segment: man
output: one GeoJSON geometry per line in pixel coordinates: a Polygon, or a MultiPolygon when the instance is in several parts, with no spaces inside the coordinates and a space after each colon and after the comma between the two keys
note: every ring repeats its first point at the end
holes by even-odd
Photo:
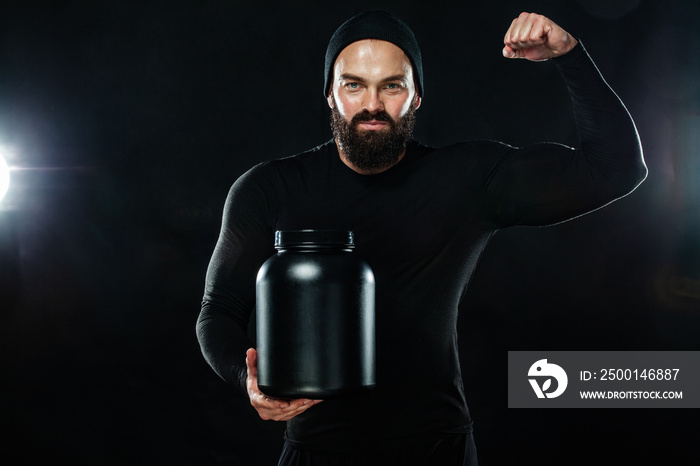
{"type": "Polygon", "coordinates": [[[525,12],[513,21],[505,37],[504,57],[554,61],[565,81],[573,102],[580,139],[579,150],[556,144],[540,144],[521,149],[490,141],[469,141],[438,149],[424,146],[411,139],[413,125],[423,94],[422,58],[414,35],[404,23],[383,12],[366,12],[346,21],[333,35],[327,48],[324,93],[331,110],[334,140],[303,154],[259,164],[234,183],[226,203],[221,233],[207,275],[205,294],[197,329],[204,357],[224,380],[242,387],[262,419],[288,421],[280,464],[391,464],[476,465],[476,455],[459,366],[456,327],[457,309],[479,256],[494,231],[513,225],[545,225],[561,222],[601,207],[635,190],[647,173],[635,127],[623,104],[603,80],[581,44],[549,18],[525,12]],[[356,239],[356,251],[373,267],[376,283],[376,388],[370,394],[335,400],[277,400],[264,396],[257,387],[257,355],[245,335],[249,316],[254,307],[255,279],[259,266],[274,253],[272,237],[277,229],[353,229],[356,239]]]}

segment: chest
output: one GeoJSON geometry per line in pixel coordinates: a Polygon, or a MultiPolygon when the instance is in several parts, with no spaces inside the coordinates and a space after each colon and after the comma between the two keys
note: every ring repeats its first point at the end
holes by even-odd
{"type": "Polygon", "coordinates": [[[478,215],[479,200],[468,184],[458,183],[430,170],[415,170],[401,175],[368,181],[337,176],[317,179],[302,179],[285,185],[285,190],[278,195],[279,202],[274,217],[274,229],[344,229],[354,231],[357,249],[379,272],[396,273],[426,269],[437,261],[454,261],[458,264],[461,256],[469,255],[471,247],[479,243],[488,230],[478,215]]]}

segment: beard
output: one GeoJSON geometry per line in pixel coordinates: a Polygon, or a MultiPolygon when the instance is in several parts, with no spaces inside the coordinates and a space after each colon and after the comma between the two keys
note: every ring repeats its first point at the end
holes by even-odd
{"type": "Polygon", "coordinates": [[[372,114],[366,110],[358,113],[348,122],[340,113],[335,102],[331,111],[331,127],[335,138],[340,148],[347,159],[353,166],[361,170],[371,171],[388,168],[398,162],[408,142],[412,137],[415,120],[416,106],[413,102],[406,114],[395,121],[386,112],[382,111],[372,114]],[[360,122],[373,120],[388,122],[388,128],[379,130],[362,130],[358,128],[360,122]]]}

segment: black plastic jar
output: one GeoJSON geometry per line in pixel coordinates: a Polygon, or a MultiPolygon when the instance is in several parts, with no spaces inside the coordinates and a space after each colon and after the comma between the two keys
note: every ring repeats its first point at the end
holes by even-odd
{"type": "Polygon", "coordinates": [[[323,399],[354,394],[375,387],[375,331],[374,308],[375,303],[374,276],[368,264],[354,252],[354,236],[352,231],[322,230],[297,230],[293,231],[277,231],[275,237],[276,254],[268,259],[259,270],[256,283],[256,305],[258,365],[258,384],[261,391],[271,397],[290,399],[302,398],[323,399]]]}

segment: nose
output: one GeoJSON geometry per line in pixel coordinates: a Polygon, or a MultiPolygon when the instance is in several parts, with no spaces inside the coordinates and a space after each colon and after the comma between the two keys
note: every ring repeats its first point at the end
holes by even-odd
{"type": "Polygon", "coordinates": [[[384,111],[384,107],[383,102],[381,98],[381,94],[375,89],[369,89],[365,94],[365,98],[363,104],[363,110],[367,110],[369,113],[374,114],[381,111],[384,111]]]}

